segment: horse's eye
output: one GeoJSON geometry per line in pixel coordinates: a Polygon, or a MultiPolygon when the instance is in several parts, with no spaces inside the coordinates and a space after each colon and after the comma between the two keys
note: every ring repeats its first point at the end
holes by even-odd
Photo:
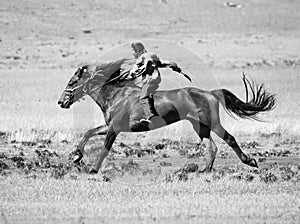
{"type": "Polygon", "coordinates": [[[71,86],[75,84],[75,82],[76,84],[79,79],[77,76],[76,78],[74,78],[70,81],[69,85],[71,86]]]}

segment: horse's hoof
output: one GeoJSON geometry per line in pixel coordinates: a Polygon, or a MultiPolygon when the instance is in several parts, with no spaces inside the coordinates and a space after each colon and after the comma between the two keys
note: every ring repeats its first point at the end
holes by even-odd
{"type": "Polygon", "coordinates": [[[104,182],[111,182],[111,178],[105,175],[103,175],[102,178],[104,182]]]}
{"type": "Polygon", "coordinates": [[[92,168],[91,168],[88,173],[93,175],[98,174],[98,171],[96,169],[92,168]]]}
{"type": "Polygon", "coordinates": [[[83,155],[80,151],[76,151],[73,159],[73,163],[79,163],[83,157],[83,155]]]}
{"type": "Polygon", "coordinates": [[[258,168],[258,165],[255,159],[251,158],[248,163],[248,165],[253,167],[258,168]]]}
{"type": "Polygon", "coordinates": [[[201,170],[199,170],[196,172],[200,174],[201,173],[211,173],[212,171],[212,169],[211,168],[207,168],[207,167],[201,170]]]}
{"type": "Polygon", "coordinates": [[[199,174],[205,173],[206,172],[206,168],[202,169],[200,171],[200,169],[196,172],[199,174]]]}

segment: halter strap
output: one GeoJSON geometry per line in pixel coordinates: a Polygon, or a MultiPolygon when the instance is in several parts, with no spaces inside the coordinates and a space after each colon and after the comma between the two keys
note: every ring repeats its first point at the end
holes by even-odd
{"type": "Polygon", "coordinates": [[[85,83],[81,84],[73,88],[67,88],[63,91],[72,92],[73,92],[77,89],[83,86],[84,84],[85,83]]]}

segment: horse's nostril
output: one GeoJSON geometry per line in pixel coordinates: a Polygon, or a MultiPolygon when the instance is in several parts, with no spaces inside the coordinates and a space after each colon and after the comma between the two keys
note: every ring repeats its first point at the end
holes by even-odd
{"type": "Polygon", "coordinates": [[[62,105],[62,101],[58,101],[59,106],[61,103],[62,105]]]}

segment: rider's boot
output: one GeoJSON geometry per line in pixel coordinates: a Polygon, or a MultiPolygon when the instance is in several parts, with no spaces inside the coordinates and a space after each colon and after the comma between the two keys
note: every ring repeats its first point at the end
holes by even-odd
{"type": "Polygon", "coordinates": [[[150,94],[150,96],[143,98],[140,101],[144,111],[145,117],[145,118],[140,119],[140,123],[142,124],[149,125],[152,123],[150,119],[155,116],[157,116],[157,115],[153,110],[154,106],[152,105],[153,103],[153,98],[150,94]]]}

